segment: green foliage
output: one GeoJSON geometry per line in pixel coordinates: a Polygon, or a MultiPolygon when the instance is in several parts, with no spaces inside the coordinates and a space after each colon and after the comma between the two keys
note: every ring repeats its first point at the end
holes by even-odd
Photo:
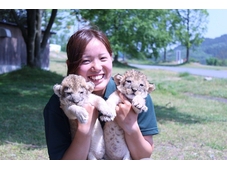
{"type": "Polygon", "coordinates": [[[177,23],[175,18],[176,14],[173,13],[172,10],[145,10],[147,9],[139,10],[130,9],[128,10],[117,9],[105,10],[95,10],[80,10],[80,15],[87,21],[88,19],[91,25],[95,25],[99,27],[103,31],[107,34],[111,43],[114,52],[116,57],[118,57],[118,52],[122,52],[129,55],[132,58],[139,58],[143,57],[148,58],[155,58],[159,57],[159,52],[162,48],[166,48],[166,46],[173,42],[174,29],[173,25],[177,23]]]}
{"type": "Polygon", "coordinates": [[[207,65],[220,66],[227,66],[227,60],[223,60],[216,58],[212,57],[207,59],[206,60],[207,65]]]}
{"type": "Polygon", "coordinates": [[[0,91],[1,95],[0,102],[0,122],[1,120],[0,129],[0,159],[47,159],[46,146],[45,136],[44,131],[44,124],[42,112],[45,105],[49,99],[53,92],[52,88],[54,84],[62,81],[62,76],[51,72],[29,67],[25,67],[20,70],[15,71],[8,73],[0,75],[0,91]]]}
{"type": "Polygon", "coordinates": [[[186,49],[186,61],[189,61],[189,55],[190,57],[189,50],[193,45],[195,46],[201,44],[203,41],[203,34],[206,32],[207,28],[206,23],[207,25],[208,19],[207,21],[208,14],[207,10],[201,9],[177,9],[176,11],[181,20],[176,31],[177,37],[183,47],[184,46],[186,49]]]}

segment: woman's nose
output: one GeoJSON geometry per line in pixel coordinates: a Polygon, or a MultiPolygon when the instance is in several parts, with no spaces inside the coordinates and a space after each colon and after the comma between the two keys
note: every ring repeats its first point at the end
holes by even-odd
{"type": "Polygon", "coordinates": [[[99,61],[94,61],[92,65],[92,71],[100,71],[102,68],[101,62],[99,61]]]}

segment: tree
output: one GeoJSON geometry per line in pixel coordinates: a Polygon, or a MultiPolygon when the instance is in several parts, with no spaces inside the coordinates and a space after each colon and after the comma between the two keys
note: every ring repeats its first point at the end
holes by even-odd
{"type": "MultiPolygon", "coordinates": [[[[57,15],[55,19],[54,23],[52,27],[52,31],[53,31],[57,34],[52,35],[50,39],[50,43],[57,44],[61,46],[61,51],[66,51],[66,45],[70,36],[79,28],[79,25],[76,14],[74,11],[75,10],[65,9],[58,9],[57,15]]],[[[43,25],[45,28],[51,16],[51,10],[46,10],[44,11],[43,20],[43,25]]]]}
{"type": "Polygon", "coordinates": [[[50,19],[44,31],[43,32],[41,28],[42,18],[43,9],[35,9],[17,10],[11,9],[11,13],[16,23],[20,29],[22,33],[27,49],[27,65],[31,67],[36,67],[41,68],[41,60],[45,49],[47,44],[48,39],[50,36],[50,31],[53,24],[56,16],[57,14],[57,9],[52,10],[50,19]],[[22,12],[25,15],[21,15],[22,12]]]}
{"type": "Polygon", "coordinates": [[[119,60],[118,59],[118,53],[121,52],[129,55],[134,58],[146,58],[159,57],[159,50],[165,45],[167,45],[162,42],[166,41],[166,36],[162,33],[167,31],[160,29],[163,19],[168,11],[164,10],[147,10],[123,9],[95,10],[91,10],[79,10],[79,13],[84,21],[89,21],[90,24],[98,26],[102,31],[104,31],[109,38],[115,55],[115,61],[119,60]]]}
{"type": "Polygon", "coordinates": [[[55,18],[57,14],[57,9],[55,9],[51,10],[51,15],[48,22],[45,27],[42,27],[42,20],[43,12],[46,10],[40,9],[22,9],[18,10],[14,9],[7,9],[3,10],[0,10],[0,19],[5,22],[8,22],[15,23],[20,29],[26,45],[27,53],[27,65],[31,67],[36,67],[41,68],[41,63],[45,48],[46,48],[47,42],[50,36],[50,31],[54,22],[55,18]]]}
{"type": "Polygon", "coordinates": [[[178,26],[178,29],[176,29],[176,32],[178,39],[182,45],[186,47],[186,62],[190,61],[189,60],[189,55],[190,57],[189,51],[192,46],[197,46],[199,45],[204,41],[203,34],[207,29],[207,25],[206,27],[208,14],[207,10],[203,9],[184,9],[186,10],[181,9],[177,9],[176,12],[181,20],[178,26]]]}
{"type": "Polygon", "coordinates": [[[161,19],[159,26],[159,30],[161,30],[161,34],[163,38],[162,37],[163,49],[163,62],[166,62],[166,59],[167,51],[172,48],[171,47],[177,43],[176,34],[177,26],[180,21],[179,17],[178,16],[175,11],[175,10],[170,9],[168,10],[164,10],[165,13],[161,19]]]}

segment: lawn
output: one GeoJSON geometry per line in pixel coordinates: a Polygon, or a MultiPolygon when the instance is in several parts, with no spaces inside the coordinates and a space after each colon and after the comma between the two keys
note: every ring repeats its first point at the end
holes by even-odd
{"type": "MultiPolygon", "coordinates": [[[[222,79],[214,78],[210,81],[203,80],[204,77],[161,70],[140,70],[148,76],[148,79],[156,85],[156,90],[151,93],[155,108],[160,133],[154,137],[155,149],[151,157],[156,160],[227,160],[227,154],[227,79],[222,79]]],[[[0,102],[0,160],[47,160],[48,157],[45,139],[43,116],[43,109],[53,92],[52,88],[54,84],[59,83],[66,74],[65,53],[51,54],[50,71],[35,69],[31,69],[26,67],[20,70],[0,75],[0,91],[1,95],[0,102]]],[[[121,73],[131,68],[114,66],[113,75],[117,73],[121,73]]]]}

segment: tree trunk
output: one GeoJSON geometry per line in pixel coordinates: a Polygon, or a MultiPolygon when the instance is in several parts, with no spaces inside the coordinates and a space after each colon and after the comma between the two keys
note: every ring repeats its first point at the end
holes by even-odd
{"type": "Polygon", "coordinates": [[[11,10],[11,12],[18,26],[22,32],[22,35],[26,44],[27,52],[27,65],[31,67],[36,67],[41,68],[42,66],[42,60],[43,54],[46,48],[47,42],[50,36],[50,31],[56,17],[57,13],[57,9],[53,9],[51,15],[48,25],[43,35],[42,32],[41,28],[42,18],[42,9],[26,9],[27,13],[27,29],[25,29],[25,26],[21,24],[15,10],[11,10]]]}
{"type": "Polygon", "coordinates": [[[50,36],[50,31],[56,17],[57,13],[57,9],[53,9],[51,13],[51,16],[46,29],[44,32],[43,37],[41,44],[41,48],[44,49],[45,49],[47,42],[50,36]]]}
{"type": "Polygon", "coordinates": [[[118,61],[118,54],[115,55],[114,53],[114,62],[117,63],[118,61]]]}
{"type": "Polygon", "coordinates": [[[36,32],[37,30],[36,25],[37,21],[36,18],[36,14],[37,10],[29,9],[27,9],[27,41],[28,39],[26,46],[27,44],[27,64],[28,66],[33,67],[35,66],[35,46],[36,32]]]}
{"type": "Polygon", "coordinates": [[[191,48],[187,47],[186,48],[186,61],[184,62],[189,62],[189,49],[191,48]]]}
{"type": "Polygon", "coordinates": [[[36,30],[35,45],[35,52],[34,50],[35,58],[35,67],[41,68],[42,66],[42,59],[41,55],[42,56],[40,52],[41,52],[41,48],[40,45],[42,33],[41,26],[41,22],[42,10],[38,9],[40,10],[37,10],[36,15],[36,22],[37,20],[36,28],[37,32],[36,30]]]}
{"type": "Polygon", "coordinates": [[[164,55],[163,62],[166,62],[166,48],[164,48],[164,55]]]}

